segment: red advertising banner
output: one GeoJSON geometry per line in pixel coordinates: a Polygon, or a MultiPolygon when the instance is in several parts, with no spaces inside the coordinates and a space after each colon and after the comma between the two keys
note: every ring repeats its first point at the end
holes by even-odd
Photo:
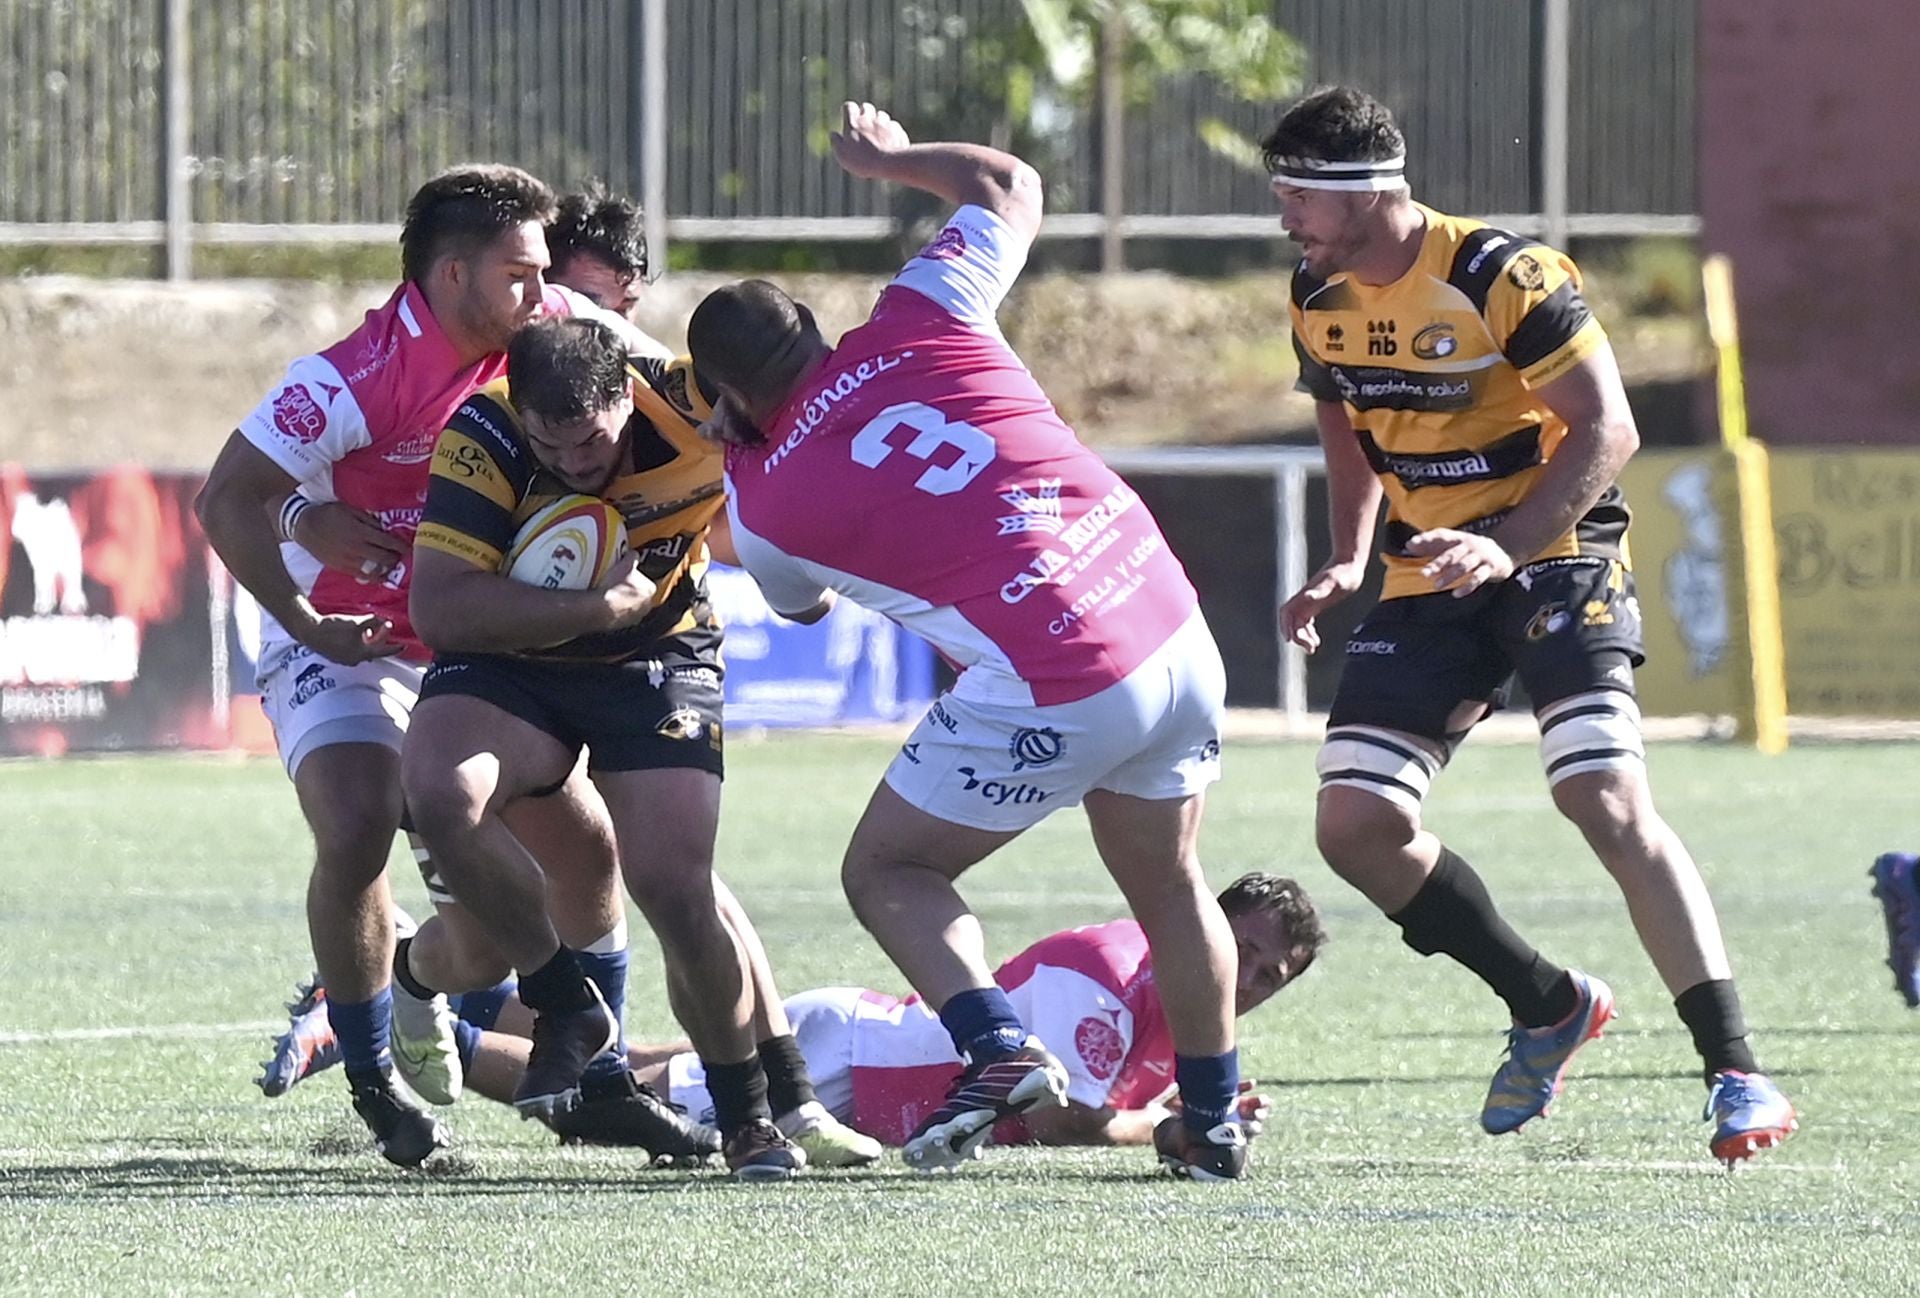
{"type": "MultiPolygon", "coordinates": [[[[259,730],[245,718],[237,736],[231,708],[234,634],[230,603],[231,580],[208,549],[190,507],[202,480],[198,475],[156,474],[133,465],[82,474],[32,474],[16,465],[0,465],[0,755],[38,755],[177,747],[225,748],[239,741],[255,747],[259,730]]],[[[250,663],[238,687],[251,691],[250,663]]]]}

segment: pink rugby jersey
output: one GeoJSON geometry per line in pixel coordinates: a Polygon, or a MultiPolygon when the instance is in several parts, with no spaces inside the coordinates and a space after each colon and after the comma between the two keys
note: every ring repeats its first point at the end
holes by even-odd
{"type": "Polygon", "coordinates": [[[737,551],[776,612],[803,612],[829,588],[920,633],[963,671],[954,693],[979,702],[1051,705],[1083,699],[1121,680],[1166,641],[1197,610],[1196,594],[1143,501],[1067,427],[997,327],[994,314],[1025,261],[1026,245],[993,213],[969,205],[884,290],[868,323],[846,335],[824,366],[767,425],[765,445],[728,450],[729,505],[737,551]]]}
{"type": "MultiPolygon", "coordinates": [[[[1120,920],[1050,935],[1000,967],[994,975],[1023,1021],[1061,1060],[1069,1073],[1068,1100],[1090,1108],[1138,1109],[1164,1095],[1173,1084],[1174,1047],[1152,974],[1147,940],[1135,920],[1120,920]]],[[[942,1100],[963,1067],[939,1018],[916,996],[903,1000],[868,991],[856,1009],[852,1040],[853,1125],[888,1144],[901,1145],[942,1100]]],[[[996,1140],[1016,1144],[1029,1138],[1023,1122],[1015,1118],[998,1124],[996,1140]]]]}
{"type": "MultiPolygon", "coordinates": [[[[434,443],[454,411],[480,387],[502,376],[507,366],[504,352],[463,367],[416,284],[404,283],[351,334],[320,352],[295,359],[284,378],[239,425],[242,435],[300,483],[303,492],[316,500],[337,500],[367,512],[409,545],[422,516],[434,443]]],[[[401,560],[381,582],[362,583],[349,574],[327,569],[303,547],[285,542],[281,556],[291,577],[320,613],[377,615],[388,619],[407,659],[431,657],[413,632],[408,611],[409,562],[401,560]]],[[[582,299],[557,285],[546,285],[541,310],[564,315],[583,313],[582,299]]],[[[263,611],[263,640],[285,639],[285,632],[263,611]]]]}

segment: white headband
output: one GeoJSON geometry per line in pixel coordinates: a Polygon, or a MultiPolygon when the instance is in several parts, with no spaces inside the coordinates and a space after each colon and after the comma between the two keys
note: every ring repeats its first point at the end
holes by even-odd
{"type": "Polygon", "coordinates": [[[1366,161],[1336,161],[1302,157],[1279,158],[1270,178],[1273,184],[1315,189],[1368,192],[1395,189],[1404,186],[1405,155],[1403,153],[1390,158],[1366,161]]]}

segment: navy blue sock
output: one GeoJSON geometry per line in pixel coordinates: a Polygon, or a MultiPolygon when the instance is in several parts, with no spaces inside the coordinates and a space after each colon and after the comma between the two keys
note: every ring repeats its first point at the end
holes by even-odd
{"type": "MultiPolygon", "coordinates": [[[[583,951],[576,954],[582,970],[600,989],[617,1022],[623,1029],[625,996],[629,962],[628,951],[623,943],[618,950],[603,953],[583,951]]],[[[613,1047],[590,1061],[582,1076],[600,1078],[625,1070],[627,1066],[627,1054],[624,1036],[617,1034],[613,1047]]]]}
{"type": "Polygon", "coordinates": [[[1020,1048],[1028,1034],[1004,991],[995,988],[971,989],[956,994],[940,1009],[939,1016],[957,1050],[973,1064],[979,1064],[1012,1054],[1020,1048]]]}
{"type": "Polygon", "coordinates": [[[463,1071],[471,1068],[474,1056],[481,1042],[483,1029],[463,1019],[455,1021],[454,1032],[459,1060],[463,1071]]]}
{"type": "Polygon", "coordinates": [[[1239,1085],[1237,1053],[1237,1048],[1220,1055],[1204,1057],[1175,1056],[1175,1075],[1181,1100],[1184,1125],[1193,1133],[1202,1134],[1225,1120],[1234,1107],[1239,1085]]]}
{"type": "Polygon", "coordinates": [[[506,1002],[516,994],[518,983],[510,978],[492,987],[459,994],[449,999],[452,1007],[460,1019],[483,1031],[493,1029],[506,1002]]]}
{"type": "Polygon", "coordinates": [[[341,1048],[344,1067],[350,1078],[389,1071],[392,1066],[390,1035],[392,997],[390,987],[383,987],[370,1001],[347,1003],[329,996],[326,1001],[329,1019],[341,1048]]]}

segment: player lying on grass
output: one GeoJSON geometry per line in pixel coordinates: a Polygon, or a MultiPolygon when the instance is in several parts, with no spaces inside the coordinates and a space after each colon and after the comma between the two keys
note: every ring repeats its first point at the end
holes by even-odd
{"type": "MultiPolygon", "coordinates": [[[[1062,1145],[1150,1144],[1155,1126],[1171,1113],[1165,1102],[1173,1076],[1173,1050],[1144,935],[1135,920],[1120,920],[1055,933],[1003,964],[994,977],[1026,1020],[1058,1043],[1069,1078],[1066,1107],[1039,1107],[995,1125],[993,1142],[1062,1145]]],[[[786,1008],[821,1102],[841,1121],[897,1146],[939,1105],[963,1065],[938,1019],[918,996],[903,1000],[868,989],[846,987],[811,990],[788,999],[786,1008]]],[[[1250,1013],[1305,971],[1326,940],[1311,900],[1291,878],[1251,872],[1219,894],[1237,946],[1236,1015],[1250,1013]]],[[[531,1018],[516,1000],[471,995],[460,1002],[464,1033],[475,1045],[467,1082],[476,1092],[509,1102],[525,1059],[531,1018]]],[[[339,1058],[323,1009],[310,995],[295,1011],[259,1084],[276,1096],[339,1058]]],[[[680,1043],[629,1048],[633,1071],[699,1117],[711,1106],[696,1056],[680,1043]]],[[[1250,1094],[1239,1103],[1241,1125],[1254,1134],[1266,1103],[1250,1094]]]]}

